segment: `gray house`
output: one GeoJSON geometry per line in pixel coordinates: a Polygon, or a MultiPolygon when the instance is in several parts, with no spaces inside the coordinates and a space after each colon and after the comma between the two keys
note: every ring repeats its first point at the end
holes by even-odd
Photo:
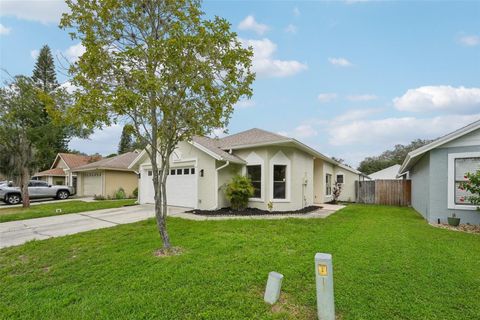
{"type": "Polygon", "coordinates": [[[412,205],[428,222],[437,223],[439,218],[441,223],[445,223],[447,218],[454,213],[461,219],[461,223],[480,224],[480,211],[468,201],[468,194],[458,188],[459,183],[466,180],[464,175],[468,172],[475,172],[480,169],[480,120],[444,136],[427,145],[410,152],[399,170],[399,176],[409,172],[412,183],[412,205]]]}

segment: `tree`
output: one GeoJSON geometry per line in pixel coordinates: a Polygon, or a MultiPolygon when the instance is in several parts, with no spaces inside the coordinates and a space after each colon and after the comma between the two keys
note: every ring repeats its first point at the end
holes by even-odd
{"type": "Polygon", "coordinates": [[[171,246],[166,224],[167,205],[166,200],[166,181],[169,170],[169,159],[179,141],[188,141],[194,135],[208,135],[216,128],[227,126],[234,105],[240,98],[252,96],[251,85],[255,77],[251,70],[252,49],[244,49],[227,21],[219,17],[206,21],[198,0],[127,0],[123,1],[109,0],[104,1],[88,0],[77,1],[66,0],[71,12],[63,15],[60,27],[71,30],[72,39],[80,39],[86,51],[70,69],[73,84],[78,88],[75,92],[76,105],[68,111],[69,116],[80,119],[91,128],[109,125],[121,120],[133,125],[135,136],[146,145],[145,150],[152,164],[156,222],[163,244],[163,251],[169,251],[171,246]]]}
{"type": "Polygon", "coordinates": [[[402,164],[404,160],[408,153],[429,143],[434,140],[428,140],[416,139],[407,145],[403,145],[399,144],[395,145],[394,149],[385,151],[379,156],[368,157],[363,160],[359,165],[358,170],[367,175],[373,173],[391,166],[397,164],[402,164]]]}
{"type": "MultiPolygon", "coordinates": [[[[75,135],[73,128],[66,125],[64,123],[54,122],[47,110],[47,105],[45,101],[38,100],[42,104],[43,116],[38,119],[45,130],[39,138],[36,145],[37,148],[35,158],[36,156],[37,165],[40,170],[44,170],[50,167],[58,152],[68,152],[68,143],[71,137],[75,135]]],[[[56,94],[60,91],[56,76],[54,60],[49,47],[46,45],[41,48],[33,72],[32,79],[35,85],[46,95],[56,94]]]]}
{"type": "Polygon", "coordinates": [[[6,167],[1,167],[3,171],[11,170],[5,174],[15,177],[21,189],[23,205],[25,207],[29,206],[29,201],[28,184],[32,173],[36,170],[37,166],[35,155],[38,138],[42,133],[41,117],[43,116],[43,112],[42,105],[39,101],[39,91],[36,87],[32,79],[22,76],[17,76],[12,83],[0,89],[0,140],[1,142],[0,149],[2,156],[2,163],[6,164],[6,167]]]}
{"type": "Polygon", "coordinates": [[[127,124],[123,127],[121,136],[118,148],[118,154],[122,154],[127,152],[132,151],[133,146],[132,133],[133,129],[132,126],[127,124]]]}

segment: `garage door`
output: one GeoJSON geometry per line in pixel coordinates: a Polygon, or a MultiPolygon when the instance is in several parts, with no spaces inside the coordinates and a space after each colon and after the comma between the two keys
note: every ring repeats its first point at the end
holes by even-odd
{"type": "Polygon", "coordinates": [[[86,172],[88,173],[83,173],[83,195],[87,196],[102,195],[102,180],[101,173],[99,172],[86,172]]]}
{"type": "MultiPolygon", "coordinates": [[[[173,206],[177,206],[195,208],[197,200],[196,175],[195,167],[183,167],[179,168],[171,169],[167,181],[167,204],[173,206]]],[[[153,176],[152,169],[144,170],[144,171],[141,177],[142,183],[142,189],[140,195],[142,203],[154,203],[153,176]]]]}

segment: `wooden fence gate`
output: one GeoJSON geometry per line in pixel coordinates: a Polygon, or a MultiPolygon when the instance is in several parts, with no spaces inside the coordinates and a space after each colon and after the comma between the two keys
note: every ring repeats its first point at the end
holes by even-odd
{"type": "Polygon", "coordinates": [[[375,180],[373,181],[356,181],[355,187],[356,195],[356,203],[389,205],[402,206],[411,206],[411,180],[375,180]]]}

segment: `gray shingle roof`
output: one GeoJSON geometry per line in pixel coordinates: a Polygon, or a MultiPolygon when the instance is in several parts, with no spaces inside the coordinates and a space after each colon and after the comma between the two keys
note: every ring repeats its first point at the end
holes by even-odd
{"type": "Polygon", "coordinates": [[[139,154],[136,152],[129,152],[113,157],[109,158],[105,158],[101,160],[94,162],[76,168],[72,171],[81,171],[98,169],[125,170],[129,170],[128,167],[139,154]]]}
{"type": "Polygon", "coordinates": [[[192,141],[200,145],[216,155],[221,159],[227,161],[229,161],[237,163],[244,163],[246,162],[242,159],[221,149],[218,143],[218,139],[214,139],[206,137],[196,136],[192,137],[192,141]]]}
{"type": "Polygon", "coordinates": [[[290,141],[291,139],[287,137],[260,129],[256,128],[252,129],[218,139],[218,145],[222,148],[227,149],[231,147],[243,145],[250,145],[266,143],[270,143],[286,141],[290,141]]]}

